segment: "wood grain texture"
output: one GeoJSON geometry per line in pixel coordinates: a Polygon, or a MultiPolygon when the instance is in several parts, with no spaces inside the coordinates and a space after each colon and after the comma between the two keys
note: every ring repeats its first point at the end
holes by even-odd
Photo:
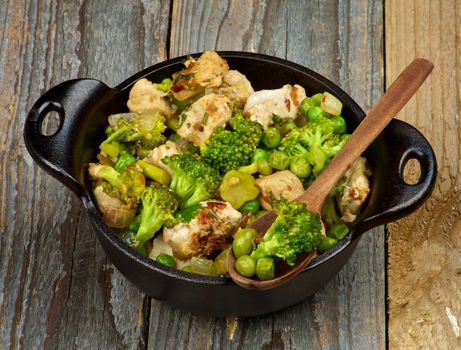
{"type": "MultiPolygon", "coordinates": [[[[409,217],[389,226],[389,288],[389,348],[403,348],[407,349],[426,348],[449,349],[461,348],[461,198],[459,192],[461,184],[461,125],[460,121],[461,107],[460,95],[461,91],[461,47],[460,43],[461,27],[461,2],[454,0],[431,1],[427,0],[399,1],[386,1],[386,80],[391,81],[399,70],[415,57],[424,57],[433,61],[435,68],[431,76],[418,94],[399,115],[400,118],[416,126],[431,142],[438,160],[439,175],[433,195],[421,209],[409,217]]],[[[419,175],[415,169],[408,169],[410,178],[419,175]]]]}
{"type": "Polygon", "coordinates": [[[384,247],[382,226],[366,234],[349,262],[337,277],[310,299],[289,309],[266,316],[236,320],[219,319],[186,313],[145,297],[128,283],[108,262],[94,235],[79,201],[59,183],[40,170],[31,160],[22,141],[22,129],[26,113],[36,99],[51,86],[68,79],[89,76],[114,85],[143,68],[166,58],[209,48],[260,52],[290,59],[313,69],[339,84],[367,111],[383,91],[383,3],[377,0],[308,2],[300,1],[173,1],[170,21],[170,2],[142,0],[124,1],[27,1],[5,0],[0,7],[0,335],[0,348],[50,349],[195,348],[312,348],[377,349],[385,347],[384,272],[384,247]]]}
{"type": "MultiPolygon", "coordinates": [[[[317,2],[295,1],[189,1],[173,1],[170,56],[174,57],[207,49],[252,51],[269,54],[288,59],[304,65],[326,76],[344,88],[367,111],[383,92],[383,10],[381,1],[346,1],[325,1],[317,2]]],[[[180,346],[186,349],[256,348],[267,349],[337,349],[376,349],[385,348],[384,229],[379,227],[366,234],[351,259],[338,276],[319,292],[301,304],[280,312],[260,317],[235,320],[226,320],[192,314],[173,309],[164,304],[152,301],[148,347],[152,350],[180,346]]]]}
{"type": "Polygon", "coordinates": [[[100,79],[110,84],[115,84],[155,61],[164,60],[169,8],[169,2],[146,2],[134,1],[115,4],[111,1],[12,1],[3,1],[0,11],[0,219],[0,348],[49,349],[94,349],[145,348],[149,300],[133,287],[111,266],[98,243],[80,203],[66,188],[39,169],[28,155],[22,140],[22,130],[26,113],[40,94],[53,85],[68,79],[86,76],[100,79]]]}

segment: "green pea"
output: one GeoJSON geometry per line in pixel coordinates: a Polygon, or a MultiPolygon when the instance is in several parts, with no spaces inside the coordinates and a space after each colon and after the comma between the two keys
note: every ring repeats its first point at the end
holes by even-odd
{"type": "Polygon", "coordinates": [[[346,123],[344,118],[340,116],[335,116],[331,118],[334,123],[333,126],[333,132],[337,134],[344,134],[346,131],[346,123]]]}
{"type": "Polygon", "coordinates": [[[164,253],[162,253],[157,256],[156,261],[161,264],[167,266],[174,268],[175,267],[175,263],[174,259],[171,255],[164,253]]]}
{"type": "Polygon", "coordinates": [[[327,235],[337,240],[338,241],[342,240],[347,234],[349,232],[349,228],[343,223],[337,223],[339,224],[334,224],[327,228],[327,235]]]}
{"type": "Polygon", "coordinates": [[[310,122],[318,122],[321,118],[323,116],[324,112],[321,108],[322,107],[314,106],[310,108],[308,114],[308,118],[310,122]]]}
{"type": "Polygon", "coordinates": [[[250,213],[254,215],[255,215],[258,213],[260,206],[258,199],[255,199],[248,201],[242,205],[239,209],[240,212],[245,213],[250,213]]]}
{"type": "Polygon", "coordinates": [[[267,147],[271,149],[276,148],[280,143],[281,139],[281,135],[278,129],[274,128],[267,128],[263,133],[261,138],[261,142],[267,147]]]}
{"type": "Polygon", "coordinates": [[[266,257],[265,258],[261,258],[257,260],[256,265],[256,274],[259,280],[269,280],[274,278],[275,270],[275,266],[274,261],[272,258],[266,257]]]}
{"type": "Polygon", "coordinates": [[[334,238],[330,237],[326,236],[328,237],[324,237],[324,238],[318,247],[318,251],[322,253],[326,252],[327,251],[336,245],[339,242],[334,238]]]}
{"type": "Polygon", "coordinates": [[[310,109],[314,104],[313,103],[312,98],[308,97],[304,98],[306,99],[303,99],[300,105],[300,109],[301,113],[305,116],[307,116],[310,109]]]}
{"type": "Polygon", "coordinates": [[[269,161],[270,166],[275,169],[280,170],[284,170],[288,168],[290,164],[290,157],[284,153],[279,151],[273,151],[270,156],[269,161]]]}
{"type": "Polygon", "coordinates": [[[296,124],[293,121],[290,121],[286,122],[283,126],[283,130],[285,133],[286,134],[293,130],[297,128],[296,124]]]}
{"type": "Polygon", "coordinates": [[[267,151],[265,150],[260,148],[256,148],[254,151],[251,162],[253,163],[254,162],[260,160],[269,160],[269,155],[267,151]]]}
{"type": "Polygon", "coordinates": [[[311,95],[312,102],[314,106],[320,106],[322,98],[323,98],[323,93],[318,93],[316,94],[312,96],[311,95]]]}
{"type": "Polygon", "coordinates": [[[292,158],[290,166],[290,171],[294,174],[299,178],[306,178],[311,174],[312,168],[311,170],[311,166],[305,157],[297,156],[292,158]]]}
{"type": "Polygon", "coordinates": [[[192,272],[192,268],[191,265],[187,265],[185,266],[180,270],[187,272],[192,272]]]}
{"type": "Polygon", "coordinates": [[[118,159],[114,167],[114,169],[120,172],[122,170],[128,166],[128,165],[136,163],[136,158],[131,155],[127,153],[123,154],[118,158],[118,159]]]}
{"type": "Polygon", "coordinates": [[[249,237],[253,238],[257,233],[257,231],[251,228],[246,227],[248,228],[243,228],[236,232],[233,237],[235,239],[239,239],[243,237],[249,237]]]}
{"type": "Polygon", "coordinates": [[[266,175],[271,175],[273,171],[272,167],[270,165],[269,161],[264,159],[261,159],[257,161],[258,171],[261,175],[268,176],[266,175]]]}
{"type": "Polygon", "coordinates": [[[241,256],[250,254],[254,247],[253,242],[253,238],[257,233],[254,229],[246,228],[239,231],[234,235],[234,239],[232,245],[233,251],[236,258],[238,258],[241,256]]]}
{"type": "Polygon", "coordinates": [[[241,275],[245,277],[253,277],[256,271],[256,260],[248,255],[243,255],[238,258],[235,265],[237,272],[241,275]]]}

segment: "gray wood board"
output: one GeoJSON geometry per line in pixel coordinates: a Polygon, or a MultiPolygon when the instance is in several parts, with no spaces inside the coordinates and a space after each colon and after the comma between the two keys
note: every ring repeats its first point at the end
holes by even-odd
{"type": "Polygon", "coordinates": [[[100,247],[79,201],[62,185],[39,169],[29,156],[22,141],[22,130],[26,113],[38,97],[50,87],[64,80],[87,76],[115,85],[139,70],[165,58],[210,49],[255,51],[290,59],[317,71],[340,85],[367,111],[383,90],[382,63],[383,17],[381,1],[354,1],[353,7],[350,2],[260,1],[174,1],[169,24],[170,3],[166,1],[43,1],[37,2],[7,0],[0,8],[0,172],[0,340],[2,348],[153,348],[263,348],[385,348],[384,236],[382,227],[366,234],[350,261],[336,278],[314,296],[301,304],[274,314],[235,321],[190,314],[145,297],[133,287],[113,268],[100,247]]]}
{"type": "Polygon", "coordinates": [[[115,4],[111,1],[3,1],[0,7],[0,171],[2,181],[0,187],[0,348],[94,349],[146,348],[149,300],[118,273],[108,261],[99,244],[79,201],[61,184],[39,169],[29,156],[22,140],[22,130],[26,114],[37,98],[50,87],[65,80],[87,76],[115,85],[146,66],[166,58],[165,47],[168,25],[169,3],[132,1],[115,4]]]}

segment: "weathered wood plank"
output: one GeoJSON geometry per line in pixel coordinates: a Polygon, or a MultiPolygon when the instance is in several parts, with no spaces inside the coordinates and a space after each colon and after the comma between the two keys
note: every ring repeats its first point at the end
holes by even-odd
{"type": "MultiPolygon", "coordinates": [[[[318,71],[337,83],[353,96],[364,109],[368,110],[381,94],[384,84],[382,73],[383,63],[383,22],[382,3],[378,1],[340,1],[339,5],[333,1],[310,2],[298,1],[174,1],[173,6],[170,56],[173,57],[206,49],[255,51],[289,59],[318,71]]],[[[185,313],[157,302],[152,301],[148,347],[154,349],[181,346],[188,349],[203,348],[219,349],[224,348],[349,348],[354,349],[385,348],[384,231],[380,228],[366,234],[350,261],[338,276],[312,298],[292,308],[266,316],[238,320],[235,325],[232,321],[185,313]]]]}
{"type": "MultiPolygon", "coordinates": [[[[461,199],[459,192],[461,184],[461,126],[460,122],[461,106],[460,98],[461,88],[461,47],[460,43],[461,29],[461,2],[454,0],[432,1],[393,1],[386,1],[386,79],[389,83],[414,57],[424,57],[432,60],[435,66],[433,73],[415,97],[398,116],[416,126],[430,141],[437,155],[439,172],[438,180],[433,195],[423,207],[411,216],[389,226],[388,292],[389,298],[389,348],[423,348],[452,349],[461,348],[461,199]]],[[[415,168],[409,170],[410,177],[418,176],[415,168]]]]}
{"type": "Polygon", "coordinates": [[[113,85],[155,61],[164,60],[169,8],[169,3],[162,1],[151,2],[73,1],[4,1],[0,8],[0,137],[0,347],[4,349],[15,348],[36,349],[100,348],[105,349],[145,347],[146,333],[146,313],[149,301],[112,268],[99,245],[79,201],[62,185],[44,173],[31,160],[22,141],[22,128],[27,111],[40,94],[53,85],[65,80],[82,76],[97,78],[113,85]]]}

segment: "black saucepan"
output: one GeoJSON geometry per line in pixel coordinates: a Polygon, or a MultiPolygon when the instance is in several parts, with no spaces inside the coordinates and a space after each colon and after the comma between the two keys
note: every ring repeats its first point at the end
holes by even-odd
{"type": "MultiPolygon", "coordinates": [[[[246,316],[269,313],[297,303],[314,293],[323,286],[343,267],[355,248],[362,234],[371,228],[405,216],[419,207],[431,193],[436,179],[436,160],[431,146],[421,133],[405,122],[394,120],[388,125],[382,134],[368,149],[365,155],[372,168],[371,192],[360,219],[344,240],[328,252],[319,256],[296,278],[277,288],[265,291],[252,291],[241,288],[227,278],[205,276],[179,271],[159,264],[138,254],[105,225],[93,201],[86,169],[87,163],[95,161],[99,143],[104,139],[104,131],[108,115],[125,111],[129,90],[138,79],[145,77],[153,81],[158,81],[181,69],[184,57],[179,57],[153,66],[138,73],[112,89],[100,81],[89,79],[79,79],[66,81],[48,90],[32,107],[25,123],[24,137],[27,148],[34,160],[47,172],[73,191],[81,200],[91,220],[97,235],[107,255],[119,271],[142,291],[155,298],[182,309],[221,316],[229,315],[246,316]],[[410,158],[418,159],[421,167],[421,175],[417,184],[411,185],[405,183],[402,178],[403,167],[410,158]],[[54,135],[46,136],[41,133],[41,126],[45,116],[53,110],[59,114],[59,127],[54,135]]],[[[308,94],[327,91],[338,97],[343,103],[343,115],[351,132],[365,115],[362,109],[340,88],[322,76],[300,65],[281,59],[259,54],[240,52],[220,52],[231,68],[243,72],[252,83],[255,90],[276,88],[288,83],[296,83],[306,88],[308,94]]]]}

